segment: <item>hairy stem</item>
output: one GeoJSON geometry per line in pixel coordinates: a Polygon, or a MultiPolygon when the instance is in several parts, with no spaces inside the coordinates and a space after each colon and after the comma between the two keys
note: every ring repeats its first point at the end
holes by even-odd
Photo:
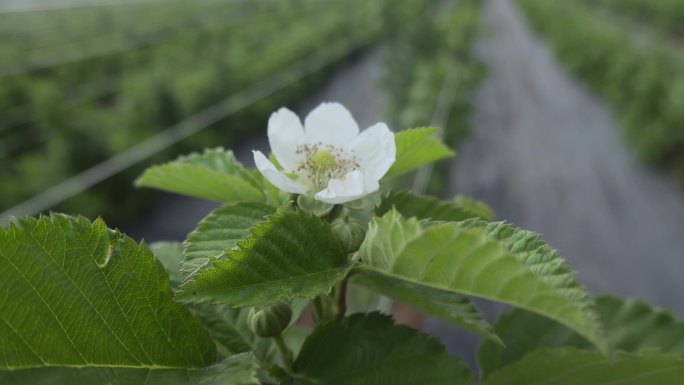
{"type": "Polygon", "coordinates": [[[337,318],[342,318],[345,316],[347,309],[346,303],[347,291],[349,277],[345,277],[347,278],[343,279],[340,285],[338,295],[338,303],[337,301],[338,309],[337,318]]]}
{"type": "Polygon", "coordinates": [[[292,354],[289,349],[288,349],[282,336],[282,334],[278,334],[277,336],[273,337],[280,354],[286,367],[288,374],[293,374],[293,363],[292,354]]]}

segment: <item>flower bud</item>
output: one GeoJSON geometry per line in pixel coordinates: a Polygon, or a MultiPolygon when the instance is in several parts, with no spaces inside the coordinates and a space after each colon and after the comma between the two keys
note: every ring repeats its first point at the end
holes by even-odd
{"type": "Polygon", "coordinates": [[[292,317],[292,311],[289,305],[285,302],[279,302],[269,305],[258,311],[256,311],[253,307],[248,314],[247,321],[251,329],[257,336],[264,337],[273,337],[282,333],[288,326],[292,317]]]}
{"type": "Polygon", "coordinates": [[[347,217],[348,218],[336,218],[331,224],[332,231],[339,242],[347,253],[352,253],[358,251],[365,237],[365,231],[361,223],[355,219],[347,217]]]}

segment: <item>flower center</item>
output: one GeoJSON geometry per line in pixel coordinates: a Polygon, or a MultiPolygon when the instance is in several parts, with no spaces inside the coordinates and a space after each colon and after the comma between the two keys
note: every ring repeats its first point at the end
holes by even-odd
{"type": "Polygon", "coordinates": [[[311,158],[312,165],[314,169],[320,172],[324,172],[334,167],[336,162],[336,158],[327,150],[320,150],[315,153],[311,158]]]}
{"type": "Polygon", "coordinates": [[[330,179],[340,178],[352,170],[360,168],[357,159],[349,151],[329,145],[325,145],[321,143],[312,144],[307,144],[298,146],[297,153],[304,154],[306,159],[298,166],[297,173],[308,179],[314,189],[320,190],[326,187],[330,179]]]}

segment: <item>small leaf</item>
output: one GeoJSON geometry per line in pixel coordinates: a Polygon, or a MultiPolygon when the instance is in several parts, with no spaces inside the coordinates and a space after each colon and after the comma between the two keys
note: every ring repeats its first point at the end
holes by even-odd
{"type": "Polygon", "coordinates": [[[199,321],[184,308],[172,301],[167,274],[145,245],[138,245],[132,240],[108,229],[100,219],[92,223],[86,219],[54,214],[49,217],[21,219],[8,227],[0,229],[0,279],[3,289],[0,306],[0,369],[40,368],[45,366],[139,368],[148,371],[178,368],[197,368],[214,363],[216,353],[213,343],[199,321]]]}
{"type": "Polygon", "coordinates": [[[359,270],[368,274],[378,274],[393,279],[457,294],[476,296],[524,308],[557,320],[576,330],[603,349],[605,345],[599,324],[586,296],[578,295],[579,290],[576,282],[564,276],[558,281],[547,275],[558,266],[552,262],[541,260],[529,265],[521,258],[509,252],[484,229],[465,229],[458,223],[441,223],[424,226],[416,219],[403,219],[394,210],[380,218],[375,218],[370,224],[366,239],[359,253],[364,264],[359,270]]]}
{"type": "Polygon", "coordinates": [[[264,202],[265,196],[260,185],[242,166],[235,158],[232,152],[218,148],[205,150],[203,154],[195,153],[180,157],[174,161],[149,168],[135,182],[136,186],[153,188],[165,191],[207,199],[225,203],[243,201],[249,201],[264,202]]]}
{"type": "Polygon", "coordinates": [[[384,177],[389,178],[404,174],[425,165],[436,161],[454,156],[456,154],[451,150],[438,138],[431,136],[439,129],[435,128],[416,128],[402,131],[395,134],[395,141],[397,152],[395,162],[384,177]]]}
{"type": "MultiPolygon", "coordinates": [[[[653,308],[642,301],[622,300],[606,296],[597,298],[597,310],[603,323],[609,346],[614,350],[621,350],[633,353],[656,348],[666,353],[677,355],[684,360],[684,321],[676,319],[668,312],[653,308]]],[[[564,346],[571,346],[583,349],[592,349],[591,344],[582,337],[566,327],[552,320],[521,309],[517,309],[509,313],[502,315],[494,327],[506,344],[505,349],[485,341],[478,350],[478,359],[484,378],[496,370],[520,359],[530,351],[541,348],[552,348],[564,346]]]]}
{"type": "Polygon", "coordinates": [[[665,385],[680,384],[684,375],[684,361],[677,357],[654,351],[646,352],[638,355],[618,352],[612,358],[607,358],[600,353],[579,350],[572,348],[549,350],[539,350],[529,354],[519,361],[508,366],[494,373],[484,381],[485,385],[549,385],[553,384],[566,385],[665,385]]]}
{"type": "Polygon", "coordinates": [[[294,385],[324,384],[329,385],[408,385],[431,384],[449,385],[474,384],[472,374],[457,358],[446,353],[443,347],[434,338],[417,332],[405,326],[396,326],[390,317],[376,313],[356,314],[341,320],[334,320],[321,324],[306,340],[294,364],[295,376],[294,385]]]}
{"type": "Polygon", "coordinates": [[[253,229],[245,240],[238,242],[237,247],[227,251],[225,255],[194,274],[183,286],[178,298],[183,301],[212,301],[228,304],[236,307],[245,306],[261,306],[281,300],[297,297],[311,298],[319,294],[329,292],[332,286],[344,278],[351,267],[347,257],[327,224],[317,217],[301,212],[277,213],[267,222],[262,222],[253,229]]]}
{"type": "Polygon", "coordinates": [[[468,200],[465,205],[456,201],[443,201],[429,196],[417,195],[406,191],[396,192],[392,191],[382,201],[380,205],[375,211],[378,216],[382,216],[394,208],[405,218],[415,217],[419,219],[430,219],[433,221],[462,221],[467,219],[478,218],[487,219],[481,216],[484,213],[482,207],[473,208],[476,204],[468,200]]]}
{"type": "Polygon", "coordinates": [[[261,203],[238,203],[223,206],[213,211],[199,223],[198,227],[188,235],[187,239],[184,243],[183,260],[181,267],[181,277],[184,281],[188,276],[205,264],[212,257],[217,257],[225,251],[234,247],[236,243],[249,235],[249,230],[258,223],[264,221],[267,216],[275,213],[275,208],[261,203]]]}

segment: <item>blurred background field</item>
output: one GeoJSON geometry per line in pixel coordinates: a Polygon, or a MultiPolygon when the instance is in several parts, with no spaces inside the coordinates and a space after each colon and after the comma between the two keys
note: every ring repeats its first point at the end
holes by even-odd
{"type": "MultiPolygon", "coordinates": [[[[460,155],[403,181],[409,189],[446,197],[463,194],[486,201],[499,218],[538,232],[578,269],[579,279],[594,292],[644,299],[684,315],[682,270],[684,260],[684,2],[677,0],[203,0],[0,1],[0,222],[12,215],[32,215],[47,209],[103,217],[110,224],[148,241],[180,239],[216,204],[183,199],[132,187],[144,166],[208,147],[231,147],[246,165],[251,166],[250,149],[264,149],[267,116],[282,105],[304,115],[321,101],[336,100],[345,104],[364,126],[384,119],[394,130],[435,124],[460,155]]],[[[461,334],[429,319],[425,326],[456,346],[464,344],[461,334]]]]}

